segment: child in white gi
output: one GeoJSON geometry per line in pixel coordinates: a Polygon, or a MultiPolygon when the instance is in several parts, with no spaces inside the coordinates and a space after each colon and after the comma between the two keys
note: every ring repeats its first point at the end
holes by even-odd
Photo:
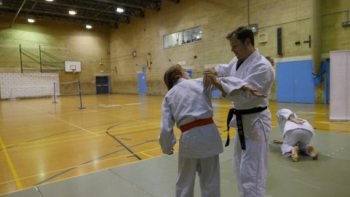
{"type": "Polygon", "coordinates": [[[315,133],[313,128],[308,121],[300,118],[294,113],[288,109],[280,109],[277,113],[277,117],[280,130],[283,134],[283,140],[281,148],[282,154],[287,157],[291,157],[292,161],[298,161],[299,157],[299,151],[301,151],[312,158],[314,160],[318,159],[318,154],[315,149],[310,143],[312,137],[315,133]]]}
{"type": "Polygon", "coordinates": [[[168,91],[163,100],[162,107],[162,114],[161,131],[159,141],[164,154],[172,154],[174,150],[173,147],[176,143],[176,139],[173,130],[175,123],[182,133],[179,142],[179,150],[178,177],[176,185],[176,197],[194,197],[194,185],[196,173],[197,172],[200,180],[201,194],[202,197],[220,197],[220,179],[219,154],[223,152],[223,147],[219,132],[213,120],[213,110],[211,102],[211,91],[203,89],[203,83],[202,79],[189,79],[188,75],[180,65],[176,65],[169,68],[164,75],[164,81],[168,89],[168,91]]]}

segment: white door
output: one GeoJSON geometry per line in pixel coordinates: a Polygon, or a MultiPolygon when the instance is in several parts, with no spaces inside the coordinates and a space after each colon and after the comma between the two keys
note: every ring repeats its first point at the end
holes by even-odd
{"type": "Polygon", "coordinates": [[[330,111],[330,120],[350,120],[350,89],[349,81],[350,77],[349,78],[350,70],[350,51],[331,51],[330,54],[330,111]]]}

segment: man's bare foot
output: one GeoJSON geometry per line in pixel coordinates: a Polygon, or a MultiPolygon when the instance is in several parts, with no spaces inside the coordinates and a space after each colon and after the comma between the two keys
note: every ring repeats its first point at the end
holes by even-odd
{"type": "Polygon", "coordinates": [[[299,150],[298,146],[294,146],[292,149],[291,153],[291,157],[292,161],[296,161],[294,162],[298,161],[299,154],[298,156],[299,150]]]}
{"type": "Polygon", "coordinates": [[[307,149],[308,153],[313,160],[317,160],[318,158],[318,153],[314,147],[310,145],[307,149]]]}

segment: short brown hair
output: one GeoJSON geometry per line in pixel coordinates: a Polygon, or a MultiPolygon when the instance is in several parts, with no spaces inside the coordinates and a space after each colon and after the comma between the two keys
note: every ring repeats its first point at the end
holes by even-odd
{"type": "Polygon", "coordinates": [[[172,66],[168,69],[167,69],[164,75],[164,79],[163,77],[164,82],[168,89],[169,90],[171,89],[178,80],[178,79],[182,77],[182,73],[183,69],[180,64],[177,64],[172,66]]]}
{"type": "Polygon", "coordinates": [[[254,34],[252,30],[246,27],[242,26],[240,27],[239,27],[235,30],[230,33],[226,36],[226,39],[230,40],[235,37],[243,43],[247,39],[249,39],[252,45],[254,46],[254,34]]]}

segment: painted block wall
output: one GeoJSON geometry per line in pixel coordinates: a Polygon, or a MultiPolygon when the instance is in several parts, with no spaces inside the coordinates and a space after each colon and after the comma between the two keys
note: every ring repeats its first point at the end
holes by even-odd
{"type": "MultiPolygon", "coordinates": [[[[142,69],[142,65],[147,64],[147,95],[162,95],[167,91],[162,81],[162,75],[168,67],[181,61],[185,61],[188,67],[192,68],[194,77],[200,77],[205,65],[214,65],[218,63],[226,63],[233,57],[225,36],[237,26],[250,24],[258,24],[259,33],[267,33],[267,42],[260,43],[256,39],[256,47],[264,55],[280,59],[311,55],[311,50],[308,45],[303,43],[311,33],[311,0],[286,0],[282,1],[270,0],[250,0],[249,14],[247,0],[182,0],[179,4],[175,4],[171,1],[162,1],[161,11],[146,10],[144,18],[131,18],[131,24],[120,24],[118,29],[98,28],[87,31],[78,25],[52,21],[39,21],[34,25],[28,24],[22,19],[18,19],[12,28],[7,27],[13,16],[0,15],[0,72],[20,72],[18,45],[22,45],[30,55],[25,58],[26,66],[31,69],[37,69],[39,64],[31,59],[37,59],[39,45],[41,45],[46,53],[45,59],[48,67],[56,67],[60,61],[69,59],[82,61],[83,68],[81,74],[59,73],[60,81],[67,82],[81,79],[83,94],[95,94],[95,76],[102,73],[111,76],[111,93],[124,93],[137,94],[137,75],[142,69]],[[197,26],[202,26],[204,31],[202,41],[167,49],[163,49],[163,39],[164,35],[191,28],[197,26]],[[282,28],[283,56],[277,56],[276,28],[282,28]],[[131,54],[133,50],[137,51],[137,56],[133,58],[131,54]],[[302,44],[296,45],[297,40],[302,44]]],[[[350,28],[342,28],[341,23],[347,19],[347,14],[350,7],[350,1],[346,0],[321,0],[321,44],[323,57],[328,57],[330,50],[350,49],[350,28]]],[[[316,87],[315,101],[323,103],[323,83],[316,87]]],[[[272,100],[276,99],[276,94],[272,93],[272,100]]]]}
{"type": "MultiPolygon", "coordinates": [[[[60,82],[67,82],[80,80],[82,85],[82,90],[84,94],[95,94],[95,75],[100,74],[102,70],[105,73],[110,73],[109,42],[109,30],[96,28],[92,31],[88,31],[83,27],[78,25],[54,21],[55,22],[38,20],[36,24],[27,24],[23,18],[18,18],[15,24],[10,29],[9,25],[12,20],[11,16],[3,14],[0,18],[0,72],[21,72],[21,67],[19,45],[21,45],[22,51],[22,64],[24,73],[32,72],[39,73],[40,69],[39,46],[41,47],[42,63],[45,72],[51,72],[59,73],[60,82]],[[76,74],[63,72],[65,60],[74,60],[81,61],[82,65],[82,72],[76,74]]],[[[68,94],[76,89],[70,88],[62,87],[63,94],[68,94]]]]}

